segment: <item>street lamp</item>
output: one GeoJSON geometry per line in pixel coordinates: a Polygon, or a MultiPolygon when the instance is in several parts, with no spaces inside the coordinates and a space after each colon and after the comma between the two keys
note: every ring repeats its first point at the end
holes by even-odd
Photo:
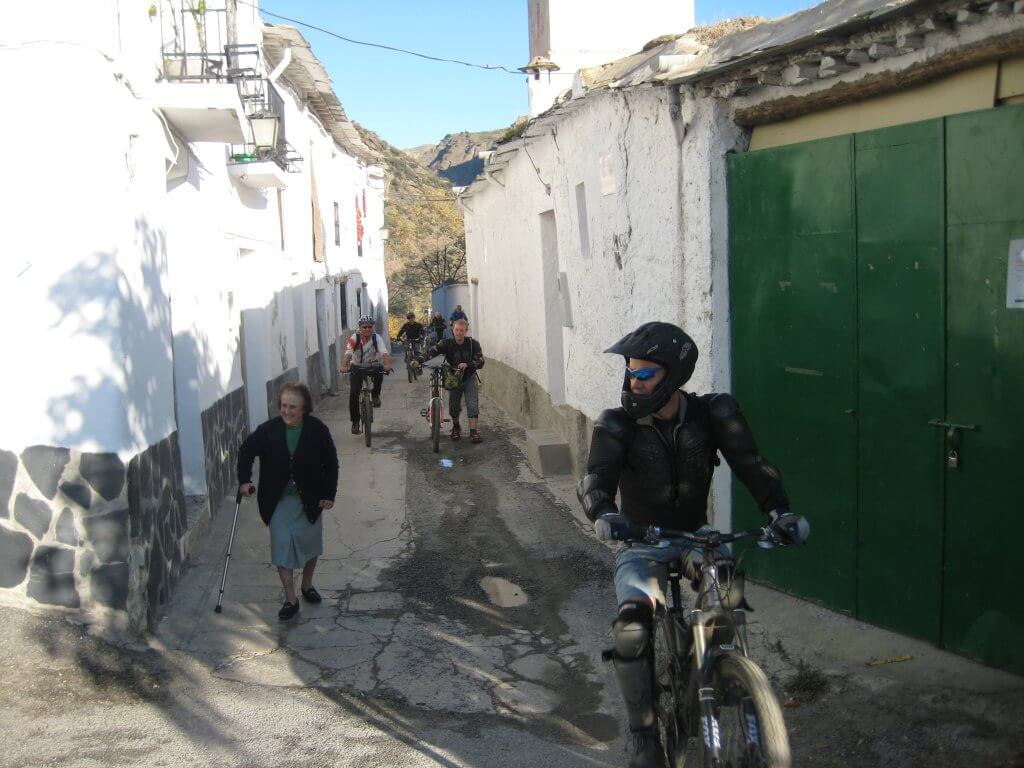
{"type": "Polygon", "coordinates": [[[257,149],[266,150],[275,148],[277,146],[279,126],[279,118],[275,115],[262,115],[249,118],[253,137],[253,142],[257,149]]]}

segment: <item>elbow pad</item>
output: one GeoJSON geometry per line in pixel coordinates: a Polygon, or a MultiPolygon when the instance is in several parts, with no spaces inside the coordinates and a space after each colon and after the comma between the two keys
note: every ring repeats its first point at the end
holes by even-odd
{"type": "Polygon", "coordinates": [[[593,522],[602,514],[609,512],[613,513],[618,512],[613,496],[608,494],[600,485],[600,477],[595,474],[589,474],[579,481],[577,488],[577,497],[587,518],[593,522]]]}

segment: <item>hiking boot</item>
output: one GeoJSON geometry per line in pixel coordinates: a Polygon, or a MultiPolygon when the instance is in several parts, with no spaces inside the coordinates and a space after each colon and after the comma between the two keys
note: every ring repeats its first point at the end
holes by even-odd
{"type": "Polygon", "coordinates": [[[633,751],[633,756],[629,764],[629,768],[667,768],[663,749],[657,731],[639,731],[632,734],[634,740],[633,751]]]}
{"type": "Polygon", "coordinates": [[[381,407],[382,402],[380,397],[378,396],[379,397],[374,397],[372,398],[373,406],[376,407],[381,407]]]}
{"type": "Polygon", "coordinates": [[[453,424],[452,429],[450,435],[453,441],[461,439],[461,427],[457,422],[453,424]]]}
{"type": "Polygon", "coordinates": [[[361,433],[361,427],[360,422],[352,422],[351,431],[352,434],[357,435],[361,433]]]}
{"type": "Polygon", "coordinates": [[[470,439],[472,443],[478,443],[482,442],[482,437],[477,429],[470,429],[470,439]]]}

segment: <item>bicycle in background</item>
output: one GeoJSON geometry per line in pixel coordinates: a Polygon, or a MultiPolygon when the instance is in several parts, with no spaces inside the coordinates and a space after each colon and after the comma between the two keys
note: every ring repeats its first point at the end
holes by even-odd
{"type": "Polygon", "coordinates": [[[380,363],[371,365],[358,365],[352,364],[351,368],[364,374],[359,399],[359,412],[364,434],[365,445],[371,448],[372,440],[372,426],[374,410],[373,399],[373,381],[375,375],[382,372],[386,375],[391,371],[385,371],[380,363]]]}
{"type": "Polygon", "coordinates": [[[405,350],[404,357],[407,374],[409,383],[413,383],[420,375],[420,371],[418,367],[412,364],[416,357],[420,354],[422,342],[419,339],[413,340],[406,339],[403,344],[405,350]]]}
{"type": "Polygon", "coordinates": [[[422,366],[430,370],[429,395],[428,407],[422,410],[420,414],[426,418],[430,426],[433,452],[438,454],[440,445],[441,426],[442,422],[447,420],[444,414],[444,405],[441,393],[442,389],[442,368],[446,364],[443,360],[439,363],[424,362],[422,366]]]}

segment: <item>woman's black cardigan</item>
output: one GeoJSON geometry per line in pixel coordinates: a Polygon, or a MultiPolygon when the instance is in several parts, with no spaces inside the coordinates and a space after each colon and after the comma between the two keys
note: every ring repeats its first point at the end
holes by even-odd
{"type": "Polygon", "coordinates": [[[279,417],[271,419],[259,426],[241,445],[237,467],[239,486],[251,482],[253,460],[260,457],[260,465],[257,498],[260,516],[268,526],[275,508],[293,476],[305,512],[311,523],[316,522],[322,511],[318,505],[321,500],[334,500],[337,490],[339,467],[337,452],[327,426],[317,418],[307,414],[304,418],[302,430],[293,459],[288,453],[285,422],[279,417]]]}

